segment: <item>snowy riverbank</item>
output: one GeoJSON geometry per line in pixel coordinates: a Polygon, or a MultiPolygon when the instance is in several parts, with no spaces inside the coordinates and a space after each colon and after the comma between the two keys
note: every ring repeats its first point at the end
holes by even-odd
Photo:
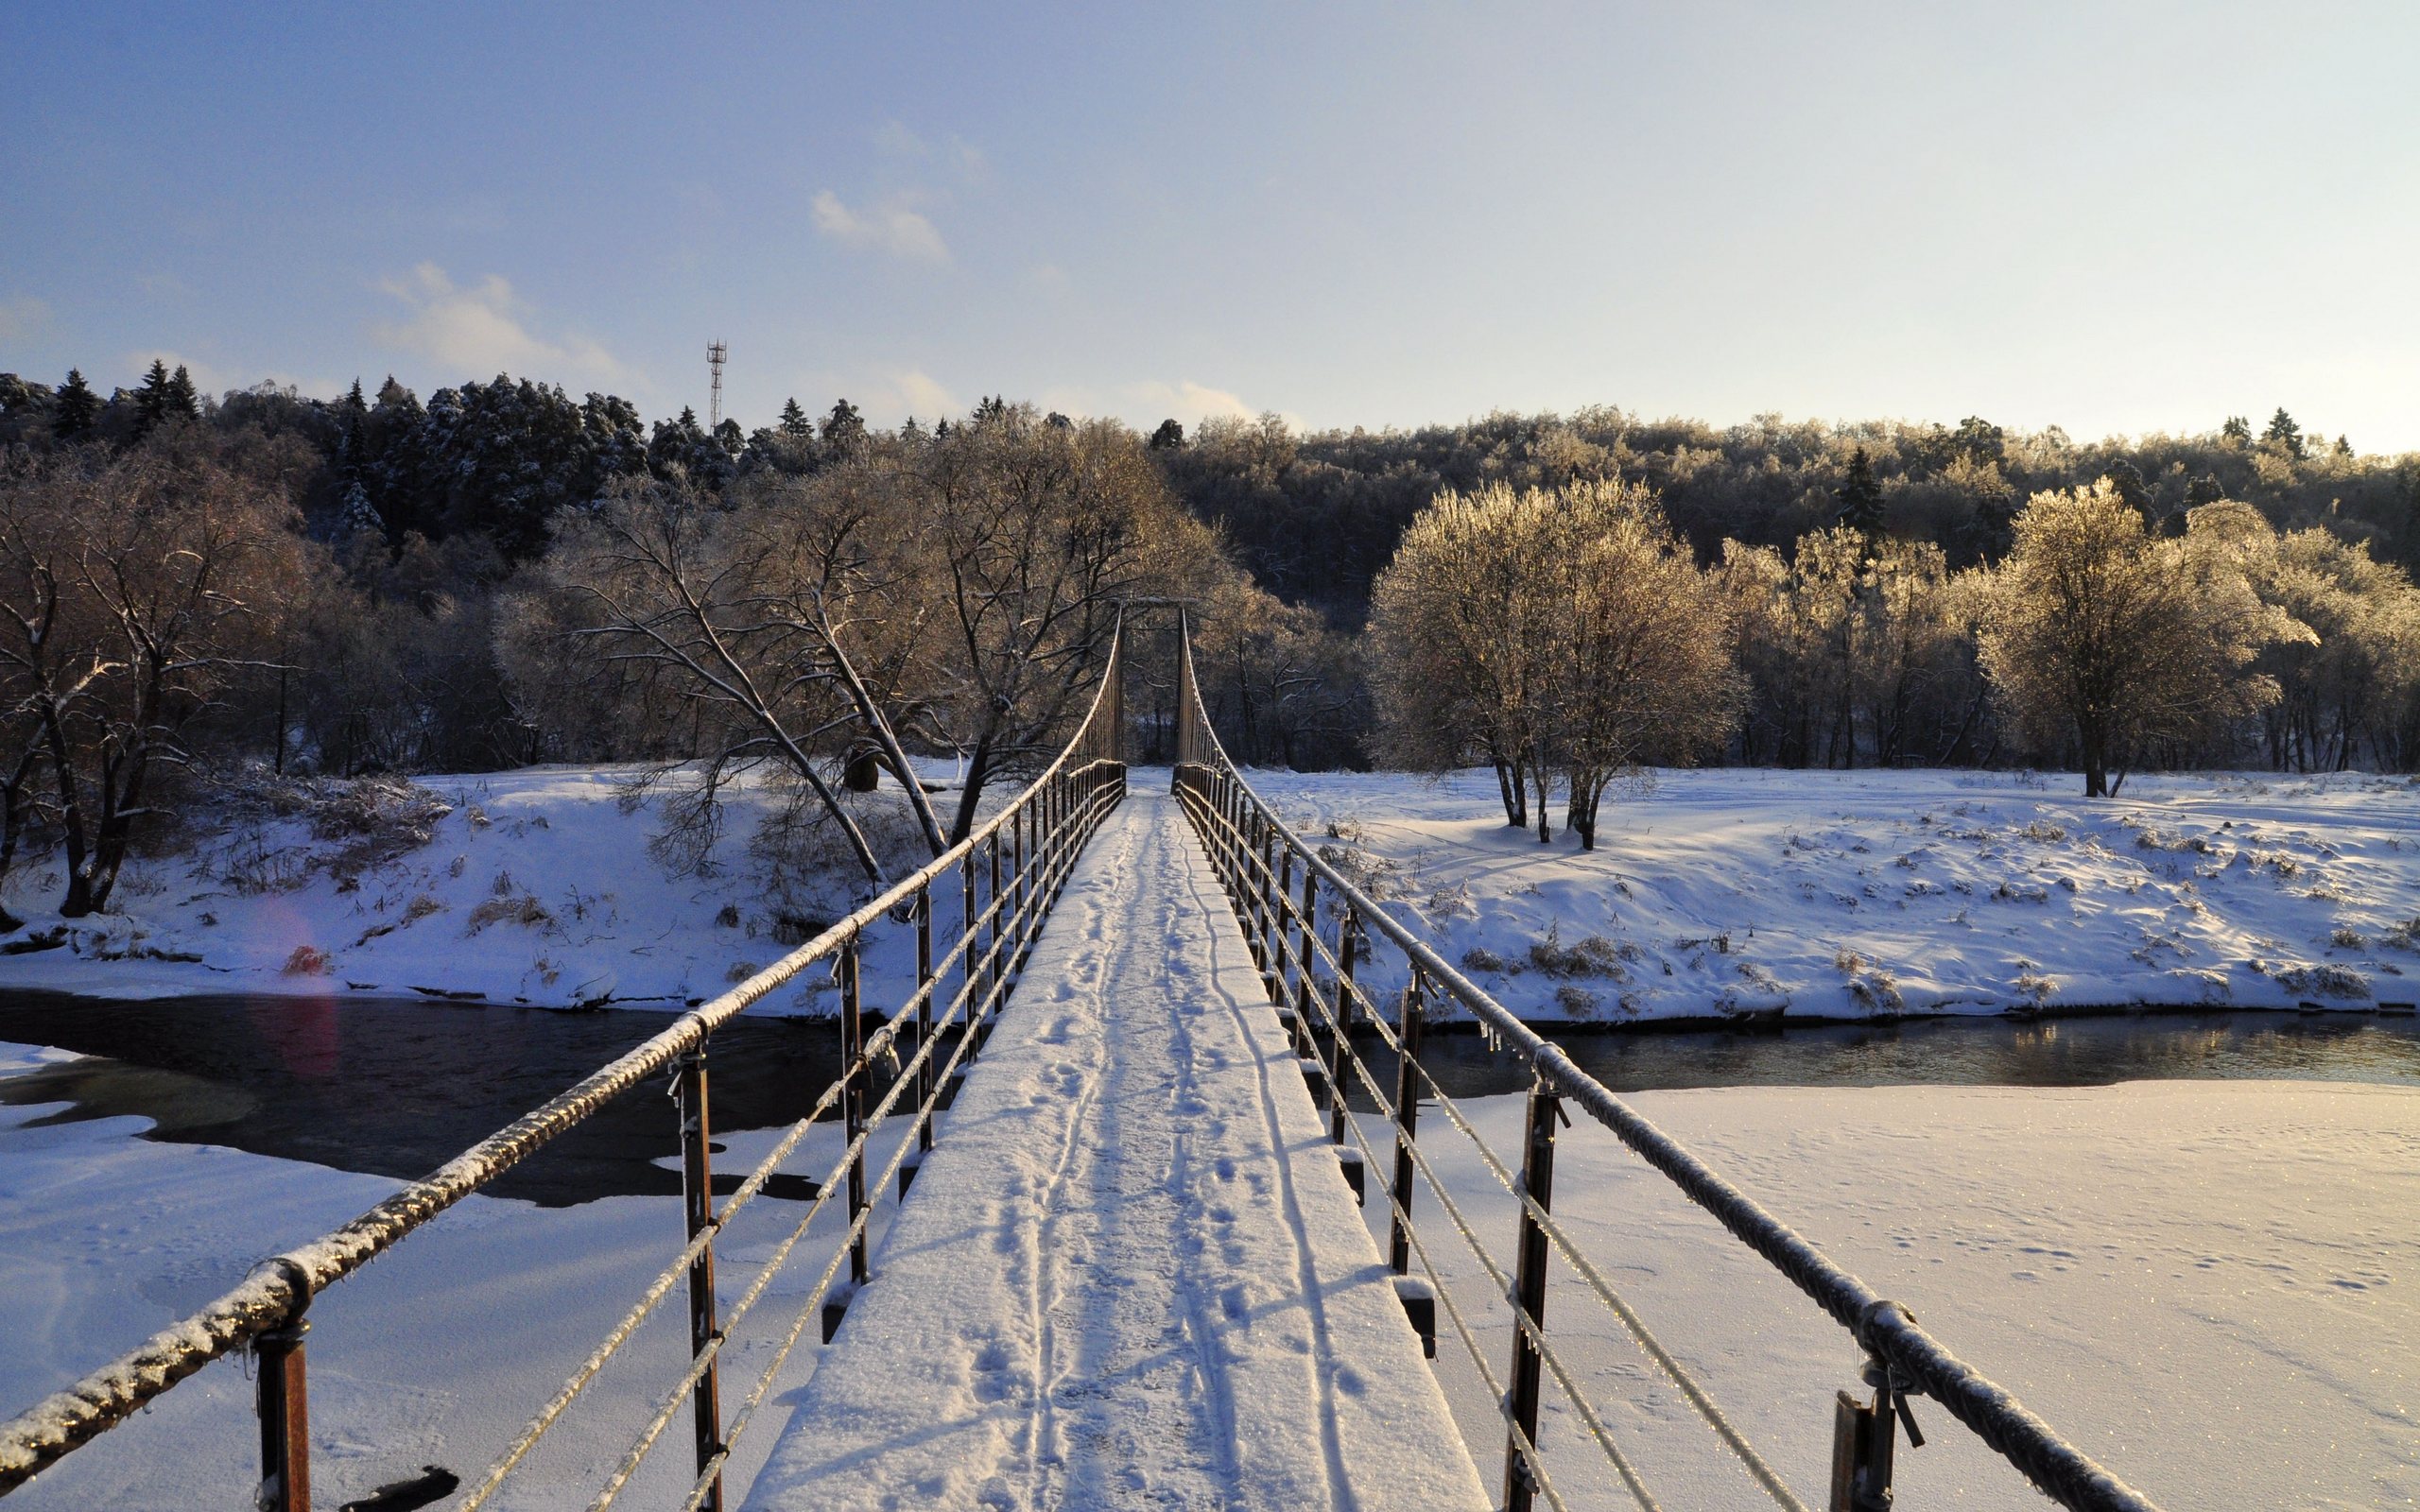
{"type": "MultiPolygon", "coordinates": [[[[5,901],[27,924],[0,946],[0,985],[135,997],[235,992],[317,996],[348,991],[440,995],[553,1007],[618,1001],[672,1007],[715,994],[774,960],[848,907],[853,875],[837,866],[790,869],[804,880],[775,886],[751,841],[773,800],[753,786],[732,792],[707,870],[678,872],[649,849],[664,824],[661,801],[624,802],[625,768],[543,767],[424,781],[435,802],[373,845],[300,815],[258,814],[206,823],[207,835],[173,853],[130,862],[107,915],[70,923],[58,919],[56,862],[21,864],[5,901]]],[[[905,805],[890,788],[854,802],[896,866],[913,867],[919,855],[904,839],[905,805]]],[[[829,984],[816,979],[765,1005],[771,1011],[815,1011],[829,984]]]]}
{"type": "Polygon", "coordinates": [[[1656,773],[1651,792],[1608,798],[1597,851],[1506,827],[1491,772],[1463,772],[1437,783],[1396,774],[1251,774],[1261,793],[1521,1017],[1605,1021],[1769,1014],[1855,1019],[1899,1013],[1982,1013],[2132,1005],[2369,1010],[2420,998],[2420,781],[2369,777],[2135,777],[2118,799],[2085,802],[2067,775],[1929,771],[1835,772],[1722,769],[1656,773]]]}
{"type": "MultiPolygon", "coordinates": [[[[1651,792],[1609,799],[1597,852],[1505,828],[1491,775],[1253,774],[1262,791],[1524,1018],[1602,1021],[1769,1015],[1843,1018],[2130,1005],[2365,1010],[2420,1001],[2420,782],[2367,777],[2135,777],[2117,801],[2084,802],[2066,775],[1915,771],[1839,773],[1752,769],[1658,773],[1651,792]]],[[[60,931],[54,866],[21,864],[6,901],[33,922],[0,947],[56,937],[57,949],[0,956],[0,985],[99,994],[433,992],[553,1006],[610,1001],[674,1006],[718,992],[847,906],[846,874],[777,891],[750,844],[763,799],[743,792],[733,805],[709,874],[676,874],[649,851],[661,811],[623,806],[616,770],[558,767],[429,781],[444,810],[412,847],[359,863],[356,842],[274,816],[225,825],[197,849],[132,865],[110,915],[60,931]]],[[[870,1002],[906,982],[906,942],[885,930],[869,950],[870,1002]]],[[[820,972],[764,1010],[821,1013],[836,1000],[820,972]]],[[[895,795],[868,799],[898,841],[895,795]]]]}

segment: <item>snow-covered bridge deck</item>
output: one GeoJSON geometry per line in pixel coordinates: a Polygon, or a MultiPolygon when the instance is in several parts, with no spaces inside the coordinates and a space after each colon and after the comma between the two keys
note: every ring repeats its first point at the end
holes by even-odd
{"type": "Polygon", "coordinates": [[[1141,781],[1093,840],[873,1267],[746,1504],[756,1512],[890,1507],[1485,1507],[1489,1502],[1354,1201],[1211,868],[1174,799],[1141,781]]]}

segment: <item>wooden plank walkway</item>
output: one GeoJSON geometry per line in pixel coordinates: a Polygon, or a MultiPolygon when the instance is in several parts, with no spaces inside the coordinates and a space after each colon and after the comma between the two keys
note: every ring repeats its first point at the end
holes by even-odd
{"type": "Polygon", "coordinates": [[[1141,772],[1132,793],[1092,842],[908,1197],[873,1259],[873,1276],[812,1378],[746,1503],[754,1512],[920,1506],[1003,1508],[1485,1508],[1490,1503],[1353,1198],[1213,872],[1175,801],[1141,772]]]}

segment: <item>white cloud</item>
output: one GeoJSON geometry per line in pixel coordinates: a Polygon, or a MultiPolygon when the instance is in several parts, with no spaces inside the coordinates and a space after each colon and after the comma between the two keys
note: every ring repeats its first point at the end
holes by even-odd
{"type": "Polygon", "coordinates": [[[28,296],[0,301],[0,339],[12,340],[28,339],[39,327],[46,322],[50,309],[44,301],[28,296]]]}
{"type": "Polygon", "coordinates": [[[812,200],[813,220],[819,232],[840,245],[856,249],[879,250],[908,260],[941,265],[950,262],[950,252],[933,223],[897,197],[860,211],[851,209],[829,190],[819,192],[812,200]]]}
{"type": "Polygon", "coordinates": [[[458,287],[437,265],[424,261],[406,279],[382,281],[377,287],[410,307],[409,318],[372,325],[376,339],[423,354],[455,370],[460,378],[480,379],[502,372],[576,381],[625,381],[631,371],[596,342],[575,337],[554,342],[534,334],[523,323],[524,307],[504,278],[492,274],[469,288],[458,287]]]}
{"type": "Polygon", "coordinates": [[[1209,417],[1253,419],[1259,413],[1232,392],[1214,388],[1187,379],[1173,385],[1151,381],[1134,387],[1136,399],[1147,406],[1156,404],[1169,415],[1190,425],[1209,417]]]}
{"type": "Polygon", "coordinates": [[[905,157],[922,158],[928,157],[930,149],[919,136],[895,118],[885,122],[873,134],[874,145],[883,151],[905,157]]]}

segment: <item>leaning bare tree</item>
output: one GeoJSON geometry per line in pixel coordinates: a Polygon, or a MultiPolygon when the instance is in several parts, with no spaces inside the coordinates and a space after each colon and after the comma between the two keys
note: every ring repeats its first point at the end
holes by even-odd
{"type": "Polygon", "coordinates": [[[717,832],[722,797],[733,782],[769,765],[796,782],[841,834],[870,888],[883,885],[884,867],[856,819],[838,800],[826,765],[863,715],[864,680],[836,649],[854,618],[854,526],[823,525],[768,504],[729,512],[684,483],[620,480],[593,510],[565,521],[537,572],[537,599],[516,606],[505,653],[520,699],[541,713],[569,688],[642,729],[641,744],[660,756],[648,780],[683,774],[672,833],[685,835],[688,859],[701,861],[717,832]]]}

